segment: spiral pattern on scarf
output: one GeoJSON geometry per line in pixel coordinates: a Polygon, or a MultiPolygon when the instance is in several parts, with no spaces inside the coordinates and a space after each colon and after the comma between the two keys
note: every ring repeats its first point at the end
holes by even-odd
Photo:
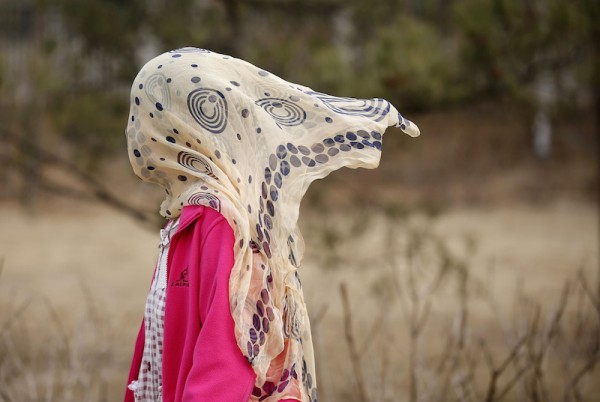
{"type": "Polygon", "coordinates": [[[389,102],[383,99],[378,98],[368,99],[361,99],[337,97],[314,91],[308,91],[306,94],[314,96],[321,100],[326,107],[339,114],[361,116],[378,121],[382,120],[389,112],[390,106],[389,102]]]}
{"type": "Polygon", "coordinates": [[[214,195],[210,193],[205,192],[193,193],[189,198],[187,202],[191,205],[207,205],[221,213],[221,203],[219,199],[214,195]]]}
{"type": "Polygon", "coordinates": [[[196,155],[194,155],[184,151],[180,151],[177,156],[177,162],[182,166],[190,170],[201,173],[204,173],[216,179],[216,178],[208,161],[196,155]]]}
{"type": "Polygon", "coordinates": [[[167,80],[163,74],[159,73],[156,73],[149,76],[146,81],[144,86],[145,90],[147,96],[153,104],[159,103],[162,108],[169,108],[171,103],[170,96],[170,92],[167,84],[167,80]]]}
{"type": "Polygon", "coordinates": [[[224,131],[227,124],[228,112],[228,106],[224,96],[220,91],[207,88],[199,88],[189,93],[187,101],[189,111],[196,122],[202,127],[211,133],[218,134],[224,131]]]}
{"type": "Polygon", "coordinates": [[[284,80],[272,73],[233,57],[197,48],[185,47],[163,54],[147,63],[132,86],[127,139],[133,170],[145,181],[160,183],[166,191],[166,199],[161,205],[161,215],[169,219],[180,216],[185,205],[199,205],[221,212],[234,231],[236,244],[228,290],[231,297],[238,301],[231,309],[237,345],[257,376],[251,399],[264,401],[292,399],[304,402],[317,402],[315,363],[308,315],[298,274],[304,247],[297,224],[299,206],[306,188],[317,178],[344,167],[376,168],[381,155],[382,135],[387,127],[398,125],[411,136],[418,136],[417,126],[400,116],[394,106],[382,99],[360,99],[331,96],[284,80]],[[293,268],[295,275],[287,275],[293,268]]]}
{"type": "Polygon", "coordinates": [[[293,126],[302,124],[306,118],[306,112],[301,107],[294,103],[284,99],[276,98],[263,98],[256,101],[256,105],[263,108],[278,124],[288,126],[293,126]]]}

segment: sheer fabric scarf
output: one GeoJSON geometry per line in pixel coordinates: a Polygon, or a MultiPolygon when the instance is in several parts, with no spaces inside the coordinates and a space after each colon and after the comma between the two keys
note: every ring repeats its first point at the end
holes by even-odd
{"type": "Polygon", "coordinates": [[[306,401],[317,401],[315,370],[310,326],[297,269],[302,259],[305,246],[297,225],[300,202],[310,183],[342,167],[377,168],[380,159],[383,133],[390,126],[398,126],[411,137],[419,135],[418,128],[398,112],[388,101],[376,98],[368,100],[335,97],[289,82],[240,59],[197,48],[182,48],[161,55],[148,62],[136,77],[131,90],[131,109],[126,133],[130,160],[136,174],[143,180],[161,185],[167,194],[159,212],[166,218],[176,218],[185,205],[206,205],[219,211],[228,220],[236,236],[235,261],[229,281],[230,304],[238,345],[258,376],[251,399],[269,401],[290,398],[306,401]]]}

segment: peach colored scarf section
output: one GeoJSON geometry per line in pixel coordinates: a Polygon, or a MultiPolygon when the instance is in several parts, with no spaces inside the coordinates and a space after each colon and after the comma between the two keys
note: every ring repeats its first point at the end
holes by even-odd
{"type": "Polygon", "coordinates": [[[238,345],[257,375],[254,400],[276,401],[281,398],[291,377],[301,380],[302,386],[294,397],[306,401],[317,401],[316,380],[310,326],[297,269],[300,265],[304,250],[304,243],[297,224],[300,203],[310,183],[342,167],[377,168],[380,159],[383,133],[390,126],[397,126],[412,137],[420,135],[417,126],[405,119],[387,100],[343,98],[327,95],[287,81],[240,59],[197,48],[182,48],[161,55],[148,62],[136,77],[131,90],[131,107],[127,132],[129,155],[135,173],[145,181],[162,185],[167,196],[161,206],[161,214],[168,218],[177,217],[185,205],[206,205],[222,213],[233,229],[236,238],[235,261],[229,281],[230,306],[238,345]]]}

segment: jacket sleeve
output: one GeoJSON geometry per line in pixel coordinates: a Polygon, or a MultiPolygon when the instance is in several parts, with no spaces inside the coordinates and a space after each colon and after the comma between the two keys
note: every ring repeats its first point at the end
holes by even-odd
{"type": "Polygon", "coordinates": [[[229,278],[234,262],[233,250],[235,240],[232,229],[224,218],[219,218],[209,229],[200,250],[199,275],[200,280],[199,309],[201,327],[193,352],[193,362],[183,392],[183,401],[245,402],[249,400],[256,377],[252,368],[237,345],[234,332],[234,323],[230,312],[229,297],[229,278]]]}

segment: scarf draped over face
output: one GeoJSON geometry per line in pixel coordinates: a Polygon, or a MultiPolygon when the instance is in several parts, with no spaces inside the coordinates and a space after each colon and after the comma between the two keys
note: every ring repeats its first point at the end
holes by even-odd
{"type": "Polygon", "coordinates": [[[136,77],[131,90],[131,105],[127,135],[129,157],[135,172],[142,180],[159,184],[167,194],[160,211],[167,218],[176,218],[185,205],[203,205],[216,209],[226,218],[233,229],[236,238],[235,259],[229,282],[229,298],[238,346],[257,374],[252,400],[275,401],[287,397],[316,402],[316,380],[310,326],[297,269],[302,261],[304,245],[297,223],[300,203],[310,183],[342,167],[376,168],[380,161],[383,134],[387,127],[395,125],[411,136],[419,135],[418,127],[405,118],[386,100],[344,98],[328,95],[284,80],[243,60],[197,48],[183,48],[160,55],[146,64],[136,77]]]}

